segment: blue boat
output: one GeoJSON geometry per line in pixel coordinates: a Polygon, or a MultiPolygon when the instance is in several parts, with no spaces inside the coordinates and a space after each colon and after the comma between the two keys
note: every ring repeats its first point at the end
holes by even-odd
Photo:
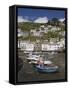
{"type": "Polygon", "coordinates": [[[59,71],[58,70],[58,66],[53,66],[41,65],[36,65],[35,67],[38,72],[47,73],[51,73],[59,71]]]}

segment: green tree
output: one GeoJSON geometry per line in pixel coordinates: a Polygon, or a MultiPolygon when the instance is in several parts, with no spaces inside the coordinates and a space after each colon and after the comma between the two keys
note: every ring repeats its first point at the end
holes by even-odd
{"type": "Polygon", "coordinates": [[[59,25],[59,21],[58,18],[52,18],[51,23],[53,26],[58,26],[59,25]]]}

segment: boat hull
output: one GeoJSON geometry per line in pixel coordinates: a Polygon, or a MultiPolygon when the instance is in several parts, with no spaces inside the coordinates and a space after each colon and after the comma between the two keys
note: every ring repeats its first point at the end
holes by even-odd
{"type": "Polygon", "coordinates": [[[57,66],[53,67],[47,67],[43,68],[38,66],[35,66],[37,71],[39,72],[46,73],[51,73],[58,72],[58,67],[57,66]]]}

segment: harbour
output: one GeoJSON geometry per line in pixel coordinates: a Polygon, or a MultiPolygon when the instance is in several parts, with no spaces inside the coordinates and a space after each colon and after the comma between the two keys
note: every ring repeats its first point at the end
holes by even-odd
{"type": "MultiPolygon", "coordinates": [[[[49,60],[59,67],[59,71],[54,73],[41,73],[35,70],[35,69],[32,64],[29,63],[27,59],[28,55],[29,54],[25,53],[24,52],[19,50],[18,52],[18,56],[20,57],[22,61],[22,65],[19,71],[18,72],[18,81],[21,82],[25,81],[23,82],[28,81],[35,81],[39,80],[37,81],[44,80],[56,80],[60,79],[60,80],[65,78],[65,52],[36,52],[39,54],[44,56],[44,60],[45,59],[49,60]]],[[[34,51],[33,53],[35,53],[34,51]]]]}

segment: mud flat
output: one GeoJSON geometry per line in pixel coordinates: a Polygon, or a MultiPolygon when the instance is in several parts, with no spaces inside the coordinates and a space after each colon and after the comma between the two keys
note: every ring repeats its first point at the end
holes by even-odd
{"type": "MultiPolygon", "coordinates": [[[[53,73],[40,73],[35,70],[33,66],[34,65],[32,65],[28,63],[26,57],[28,56],[22,52],[18,52],[19,55],[23,61],[23,65],[19,71],[18,72],[18,82],[22,82],[31,81],[35,81],[39,80],[37,81],[46,80],[56,80],[60,79],[60,80],[65,78],[65,53],[63,52],[55,54],[52,55],[53,58],[49,59],[53,62],[55,62],[53,63],[59,66],[59,72],[53,73]]],[[[45,52],[42,54],[46,55],[44,56],[48,58],[48,53],[47,55],[48,52],[45,53],[45,52]]]]}

